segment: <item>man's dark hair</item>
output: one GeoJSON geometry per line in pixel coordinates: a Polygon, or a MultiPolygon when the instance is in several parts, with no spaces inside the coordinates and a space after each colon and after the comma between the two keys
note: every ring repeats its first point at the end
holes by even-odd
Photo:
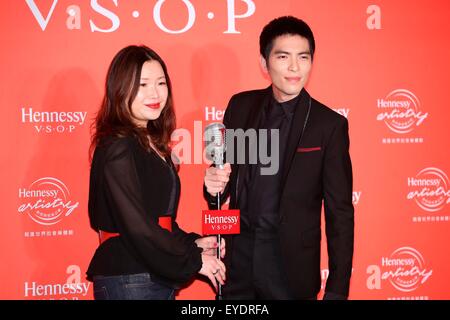
{"type": "Polygon", "coordinates": [[[259,41],[260,45],[260,52],[263,57],[267,60],[271,51],[273,47],[274,41],[277,37],[285,35],[298,35],[308,40],[311,55],[311,59],[313,59],[315,48],[315,43],[313,34],[311,29],[304,21],[292,16],[283,16],[273,20],[266,25],[261,32],[259,41]]]}

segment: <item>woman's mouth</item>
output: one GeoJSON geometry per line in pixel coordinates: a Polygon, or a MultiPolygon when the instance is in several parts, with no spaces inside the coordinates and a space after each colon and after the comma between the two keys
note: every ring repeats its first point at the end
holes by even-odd
{"type": "Polygon", "coordinates": [[[153,104],[146,104],[147,107],[151,109],[155,109],[153,110],[159,109],[160,105],[160,103],[155,103],[153,104]]]}

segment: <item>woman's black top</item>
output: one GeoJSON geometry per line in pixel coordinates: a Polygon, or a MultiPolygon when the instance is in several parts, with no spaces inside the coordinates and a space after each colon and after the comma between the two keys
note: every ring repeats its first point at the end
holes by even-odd
{"type": "Polygon", "coordinates": [[[100,230],[112,233],[119,233],[120,236],[111,238],[102,243],[96,251],[88,268],[87,275],[90,281],[94,275],[110,276],[147,272],[151,274],[153,280],[175,287],[178,287],[185,283],[201,269],[201,249],[193,242],[200,236],[194,233],[187,233],[180,229],[175,221],[176,210],[180,194],[180,183],[178,175],[171,160],[164,161],[153,151],[147,151],[141,146],[136,138],[130,137],[104,139],[97,147],[92,160],[90,178],[89,201],[88,209],[91,227],[96,231],[100,230]],[[158,225],[158,217],[173,215],[172,233],[158,225]]]}

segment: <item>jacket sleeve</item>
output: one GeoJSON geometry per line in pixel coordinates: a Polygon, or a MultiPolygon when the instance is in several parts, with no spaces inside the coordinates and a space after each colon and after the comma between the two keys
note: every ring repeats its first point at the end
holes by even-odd
{"type": "Polygon", "coordinates": [[[352,270],[352,264],[354,240],[354,210],[352,202],[352,190],[353,186],[352,177],[352,166],[349,151],[349,146],[348,123],[347,119],[340,117],[335,126],[327,144],[324,157],[323,176],[324,200],[326,231],[329,262],[329,275],[326,286],[325,291],[339,295],[348,296],[350,279],[352,270]]]}
{"type": "Polygon", "coordinates": [[[190,232],[191,233],[186,232],[179,227],[176,221],[173,221],[172,226],[172,233],[176,239],[177,238],[180,241],[188,243],[193,242],[198,239],[201,238],[201,235],[197,234],[198,233],[190,232]]]}
{"type": "Polygon", "coordinates": [[[144,209],[142,193],[134,158],[135,154],[127,139],[120,139],[109,148],[104,168],[104,172],[106,192],[112,215],[123,242],[128,249],[149,271],[177,282],[185,282],[201,269],[201,249],[192,241],[182,241],[156,223],[144,209]]]}

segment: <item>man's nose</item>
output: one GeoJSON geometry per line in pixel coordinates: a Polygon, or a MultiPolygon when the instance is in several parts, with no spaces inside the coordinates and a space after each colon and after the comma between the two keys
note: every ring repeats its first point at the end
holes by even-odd
{"type": "Polygon", "coordinates": [[[290,61],[289,70],[292,71],[298,71],[299,69],[299,63],[297,59],[293,58],[291,58],[290,61]]]}

